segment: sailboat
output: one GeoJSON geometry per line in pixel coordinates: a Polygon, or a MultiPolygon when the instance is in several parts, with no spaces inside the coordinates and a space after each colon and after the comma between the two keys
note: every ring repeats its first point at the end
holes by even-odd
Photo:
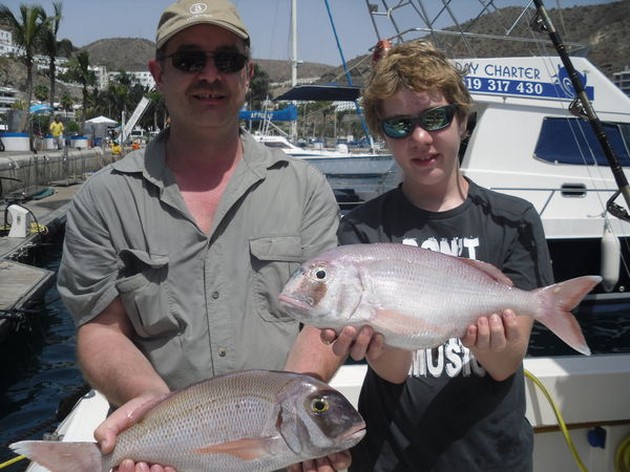
{"type": "MultiPolygon", "coordinates": [[[[371,189],[380,189],[385,179],[396,172],[397,168],[391,153],[382,150],[369,138],[370,147],[369,151],[351,151],[346,143],[337,144],[334,149],[301,147],[294,144],[297,137],[297,113],[288,117],[283,109],[279,112],[252,112],[244,109],[241,113],[241,119],[262,121],[261,131],[253,133],[255,139],[271,148],[280,149],[290,156],[306,160],[327,176],[334,189],[349,186],[347,179],[371,179],[371,189]],[[272,124],[276,120],[290,121],[291,125],[290,136],[272,124]],[[279,113],[283,118],[277,118],[279,113]]],[[[297,87],[297,71],[299,63],[297,49],[297,0],[292,0],[291,4],[292,82],[292,90],[274,100],[279,101],[288,101],[292,104],[288,108],[296,106],[297,101],[338,101],[356,103],[361,89],[350,84],[344,85],[315,85],[303,87],[297,87]]],[[[373,191],[364,196],[374,196],[373,191]]]]}

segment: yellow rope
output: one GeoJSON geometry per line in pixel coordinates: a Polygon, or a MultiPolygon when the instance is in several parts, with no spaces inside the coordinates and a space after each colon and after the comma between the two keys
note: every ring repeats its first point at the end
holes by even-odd
{"type": "Polygon", "coordinates": [[[0,469],[3,469],[20,461],[27,458],[23,455],[19,455],[5,462],[0,464],[0,469]]]}
{"type": "Polygon", "coordinates": [[[630,435],[624,438],[618,447],[615,454],[615,472],[630,472],[630,435]]]}
{"type": "Polygon", "coordinates": [[[579,469],[583,472],[588,472],[588,470],[584,464],[572,440],[567,427],[559,409],[544,384],[533,374],[527,370],[524,371],[526,377],[530,379],[544,394],[551,406],[558,421],[559,426],[563,434],[568,447],[579,469]]]}

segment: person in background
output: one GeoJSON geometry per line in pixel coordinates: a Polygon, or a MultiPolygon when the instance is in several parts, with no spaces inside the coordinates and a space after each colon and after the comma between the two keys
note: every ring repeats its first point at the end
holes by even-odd
{"type": "Polygon", "coordinates": [[[59,116],[55,116],[54,121],[49,125],[49,130],[53,138],[55,144],[58,150],[62,149],[64,145],[63,135],[64,131],[64,125],[60,120],[59,116]]]}
{"type": "MultiPolygon", "coordinates": [[[[250,36],[235,7],[226,0],[181,0],[164,9],[157,30],[157,52],[149,67],[158,88],[164,96],[171,125],[143,149],[132,153],[91,177],[76,195],[68,214],[61,267],[58,280],[60,294],[78,326],[77,357],[87,381],[118,407],[94,433],[104,453],[111,452],[118,434],[140,418],[144,412],[171,391],[222,373],[251,369],[284,369],[312,374],[328,382],[341,360],[320,339],[319,329],[303,327],[282,312],[276,298],[283,285],[301,262],[337,244],[338,206],[324,175],[307,163],[261,145],[239,127],[239,111],[243,107],[254,68],[250,58],[250,36]]],[[[302,464],[294,469],[325,472],[348,467],[350,454],[346,452],[302,464]]],[[[119,471],[146,471],[150,465],[124,460],[119,471]]],[[[152,472],[171,469],[152,463],[152,472]]]]}
{"type": "MultiPolygon", "coordinates": [[[[388,242],[408,244],[456,256],[486,261],[499,268],[522,290],[551,284],[553,277],[541,219],[530,202],[482,188],[463,175],[459,166],[458,150],[467,132],[467,121],[472,102],[463,80],[464,72],[448,61],[445,55],[427,42],[415,41],[395,46],[376,63],[363,93],[363,106],[370,131],[384,138],[403,174],[402,183],[396,188],[358,207],[342,218],[338,235],[341,244],[388,242]]],[[[383,342],[368,326],[357,331],[348,326],[338,335],[327,330],[322,335],[340,355],[349,353],[356,359],[366,355],[369,366],[360,396],[359,410],[367,422],[367,435],[352,451],[352,471],[520,471],[532,471],[533,433],[525,415],[524,379],[522,362],[527,349],[533,319],[507,311],[478,319],[461,339],[451,339],[437,348],[418,351],[407,357],[399,352],[398,365],[377,366],[371,358],[370,344],[383,342]],[[389,382],[382,374],[397,368],[408,370],[408,378],[401,384],[389,382]]]]}

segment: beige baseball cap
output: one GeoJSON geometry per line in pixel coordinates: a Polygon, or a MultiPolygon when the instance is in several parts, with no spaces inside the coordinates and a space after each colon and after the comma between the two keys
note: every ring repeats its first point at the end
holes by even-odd
{"type": "Polygon", "coordinates": [[[228,30],[249,42],[249,34],[235,6],[226,0],[179,0],[166,8],[162,14],[158,25],[156,37],[156,46],[159,50],[167,41],[177,33],[191,26],[199,24],[213,24],[228,30]]]}

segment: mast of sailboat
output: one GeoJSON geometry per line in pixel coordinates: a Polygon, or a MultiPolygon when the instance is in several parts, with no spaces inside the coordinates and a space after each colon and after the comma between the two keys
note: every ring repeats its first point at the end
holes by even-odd
{"type": "Polygon", "coordinates": [[[626,208],[630,208],[630,187],[619,161],[609,141],[602,124],[595,112],[587,95],[583,84],[568,54],[560,35],[555,28],[541,0],[533,0],[537,13],[532,22],[532,27],[540,31],[547,32],[568,74],[576,93],[576,97],[569,108],[574,115],[586,119],[590,124],[611,169],[619,190],[607,201],[607,210],[616,217],[630,222],[630,217],[625,209],[614,203],[619,194],[623,194],[626,204],[626,208]]]}
{"type": "MultiPolygon", "coordinates": [[[[291,30],[292,52],[291,66],[292,74],[292,88],[295,88],[297,84],[297,71],[299,63],[297,53],[297,0],[292,0],[291,11],[291,30]]],[[[293,120],[291,123],[291,140],[296,143],[297,137],[297,120],[293,120]]],[[[295,100],[290,103],[297,107],[297,103],[295,100]]]]}
{"type": "MultiPolygon", "coordinates": [[[[328,15],[342,63],[347,82],[349,86],[353,86],[351,75],[347,65],[339,39],[328,0],[324,0],[328,15]]],[[[361,111],[361,107],[356,99],[354,102],[356,112],[359,117],[363,131],[370,144],[370,148],[374,149],[374,142],[361,111]]]]}

